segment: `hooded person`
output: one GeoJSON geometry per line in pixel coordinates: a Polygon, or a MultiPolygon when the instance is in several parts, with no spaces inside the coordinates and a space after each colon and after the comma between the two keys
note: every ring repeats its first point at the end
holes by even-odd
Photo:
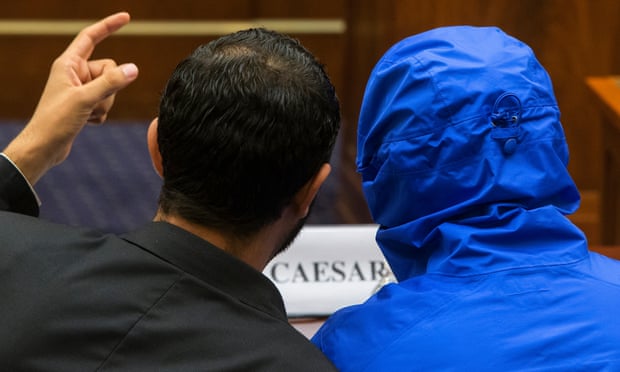
{"type": "Polygon", "coordinates": [[[362,176],[363,188],[373,219],[380,225],[376,238],[399,283],[388,284],[366,302],[336,312],[313,337],[313,341],[342,371],[463,370],[620,370],[620,262],[589,251],[586,237],[566,216],[579,208],[580,195],[567,170],[568,150],[550,77],[528,46],[494,27],[453,26],[440,28],[407,38],[394,45],[375,66],[366,88],[359,121],[357,167],[362,176]]]}

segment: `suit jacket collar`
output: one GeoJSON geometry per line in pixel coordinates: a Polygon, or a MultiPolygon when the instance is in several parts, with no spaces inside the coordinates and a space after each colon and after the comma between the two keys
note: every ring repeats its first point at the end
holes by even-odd
{"type": "Polygon", "coordinates": [[[246,304],[276,317],[286,320],[286,313],[281,295],[273,283],[265,276],[254,268],[203,239],[169,223],[163,222],[153,222],[138,230],[122,235],[123,239],[139,247],[148,251],[175,266],[186,273],[193,276],[227,295],[232,296],[246,304]]]}

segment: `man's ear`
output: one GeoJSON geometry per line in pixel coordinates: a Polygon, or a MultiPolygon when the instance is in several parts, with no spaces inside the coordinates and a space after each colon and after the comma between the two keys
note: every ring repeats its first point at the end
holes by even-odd
{"type": "Polygon", "coordinates": [[[163,178],[163,168],[162,159],[157,139],[158,135],[157,132],[158,122],[158,118],[155,118],[149,126],[147,133],[147,142],[148,148],[152,163],[155,169],[159,176],[163,178]]]}
{"type": "Polygon", "coordinates": [[[296,209],[299,215],[299,218],[303,218],[308,215],[310,207],[318,192],[321,186],[327,178],[331,171],[331,167],[329,163],[324,163],[316,174],[298,191],[293,200],[297,208],[296,209]]]}

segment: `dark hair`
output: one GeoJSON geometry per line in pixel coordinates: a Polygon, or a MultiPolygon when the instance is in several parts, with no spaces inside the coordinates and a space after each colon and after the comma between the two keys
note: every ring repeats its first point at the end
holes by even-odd
{"type": "Polygon", "coordinates": [[[174,213],[190,221],[223,230],[241,237],[249,236],[280,217],[283,209],[302,186],[313,177],[323,164],[329,161],[340,124],[339,104],[334,88],[320,62],[297,41],[277,32],[261,29],[250,29],[224,36],[200,47],[178,65],[168,82],[160,102],[158,142],[163,161],[164,182],[160,197],[160,209],[166,214],[174,213]]]}

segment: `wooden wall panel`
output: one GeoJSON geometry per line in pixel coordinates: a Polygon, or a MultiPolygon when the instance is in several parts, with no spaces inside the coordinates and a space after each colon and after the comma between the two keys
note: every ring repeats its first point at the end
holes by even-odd
{"type": "Polygon", "coordinates": [[[64,0],[31,0],[27,1],[17,1],[4,3],[1,15],[3,19],[78,19],[82,18],[89,19],[96,19],[111,13],[119,11],[129,11],[135,19],[245,19],[253,16],[254,4],[261,2],[249,0],[228,0],[224,1],[216,0],[159,0],[155,1],[143,0],[108,0],[99,2],[64,0]]]}
{"type": "MultiPolygon", "coordinates": [[[[265,19],[298,21],[329,20],[344,20],[345,0],[335,0],[324,2],[301,0],[293,3],[281,0],[230,0],[224,1],[162,0],[155,3],[145,0],[111,0],[101,3],[54,0],[34,0],[27,2],[13,2],[3,7],[2,20],[93,20],[119,10],[129,11],[134,22],[153,21],[168,22],[207,21],[258,22],[265,19]]],[[[146,122],[156,115],[159,95],[167,79],[177,63],[199,45],[207,42],[220,35],[210,34],[199,35],[193,34],[168,35],[158,34],[157,30],[151,35],[116,35],[103,42],[96,50],[95,57],[113,57],[118,63],[133,61],[140,67],[140,75],[137,81],[119,94],[115,106],[110,115],[110,120],[142,120],[146,122]]],[[[71,40],[72,35],[28,34],[14,34],[0,31],[0,84],[11,89],[0,90],[0,119],[24,120],[29,116],[36,104],[52,61],[71,40]]],[[[285,31],[298,38],[326,65],[334,83],[338,88],[342,83],[342,67],[344,60],[344,28],[342,32],[285,31]]]]}
{"type": "Polygon", "coordinates": [[[3,88],[0,92],[0,115],[2,119],[12,119],[21,120],[29,117],[36,105],[38,98],[42,91],[52,61],[66,46],[70,40],[69,38],[55,39],[42,38],[35,42],[29,37],[12,36],[10,37],[0,37],[0,84],[3,88]]]}
{"type": "Polygon", "coordinates": [[[333,18],[344,17],[346,9],[346,2],[342,0],[333,1],[301,0],[271,0],[267,1],[255,1],[251,2],[255,7],[255,13],[257,17],[304,18],[333,18]]]}

